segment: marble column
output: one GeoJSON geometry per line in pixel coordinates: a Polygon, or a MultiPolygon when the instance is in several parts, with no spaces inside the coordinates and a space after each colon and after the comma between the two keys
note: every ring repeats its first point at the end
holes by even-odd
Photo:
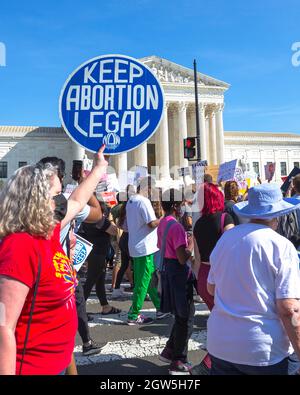
{"type": "Polygon", "coordinates": [[[171,142],[169,152],[169,156],[170,174],[172,178],[171,170],[173,173],[173,167],[178,164],[178,159],[177,144],[174,143],[177,142],[178,138],[178,127],[177,112],[177,108],[176,106],[173,102],[172,105],[170,103],[168,110],[168,132],[169,142],[171,142]]]}
{"type": "Polygon", "coordinates": [[[207,111],[206,110],[205,122],[206,132],[207,154],[207,159],[209,165],[211,163],[211,159],[210,150],[211,150],[210,143],[209,123],[209,119],[207,111]]]}
{"type": "Polygon", "coordinates": [[[188,107],[187,114],[187,136],[189,137],[196,136],[196,126],[195,111],[195,107],[194,103],[190,103],[188,107]]]}
{"type": "Polygon", "coordinates": [[[201,158],[201,160],[207,160],[207,146],[206,133],[205,114],[205,105],[202,103],[200,103],[199,106],[199,118],[200,138],[201,158]]]}
{"type": "Polygon", "coordinates": [[[216,128],[215,115],[215,111],[214,107],[210,107],[208,112],[209,120],[209,127],[210,139],[209,143],[210,147],[210,164],[212,165],[216,165],[217,163],[217,158],[216,139],[216,128]]]}
{"type": "Polygon", "coordinates": [[[85,149],[77,143],[73,142],[72,149],[72,160],[83,160],[85,153],[85,149]]]}
{"type": "Polygon", "coordinates": [[[123,173],[127,172],[128,166],[127,155],[126,151],[125,153],[122,153],[116,156],[115,155],[115,159],[116,173],[119,178],[122,171],[123,173]]]}
{"type": "Polygon", "coordinates": [[[188,137],[187,136],[187,103],[183,102],[179,102],[177,110],[178,110],[178,124],[179,134],[178,145],[175,140],[174,142],[178,147],[178,163],[179,167],[188,167],[189,164],[187,159],[184,158],[184,144],[183,140],[188,137]]]}
{"type": "Polygon", "coordinates": [[[224,139],[223,116],[223,110],[224,106],[225,105],[221,104],[216,107],[216,130],[217,150],[217,164],[221,164],[225,162],[225,158],[224,139]]]}
{"type": "Polygon", "coordinates": [[[160,156],[159,157],[159,163],[161,179],[163,180],[166,179],[170,179],[170,175],[169,152],[169,146],[168,123],[168,103],[165,103],[164,112],[164,114],[160,125],[159,138],[159,146],[160,144],[159,152],[160,156]]]}
{"type": "Polygon", "coordinates": [[[147,142],[144,143],[134,150],[134,165],[147,167],[148,163],[147,158],[148,154],[147,153],[147,142]]]}

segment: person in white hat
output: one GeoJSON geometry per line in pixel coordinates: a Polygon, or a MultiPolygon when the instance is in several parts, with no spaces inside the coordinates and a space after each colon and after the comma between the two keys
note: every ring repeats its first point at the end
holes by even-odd
{"type": "Polygon", "coordinates": [[[208,279],[208,291],[213,295],[215,304],[208,321],[208,329],[207,348],[212,360],[211,375],[231,375],[274,374],[279,375],[299,373],[300,363],[300,277],[299,260],[296,249],[290,241],[275,232],[278,217],[300,207],[300,202],[296,199],[283,199],[279,187],[275,184],[263,184],[249,189],[248,201],[239,203],[234,206],[235,213],[251,220],[246,224],[240,225],[224,233],[210,256],[211,269],[208,279]]]}

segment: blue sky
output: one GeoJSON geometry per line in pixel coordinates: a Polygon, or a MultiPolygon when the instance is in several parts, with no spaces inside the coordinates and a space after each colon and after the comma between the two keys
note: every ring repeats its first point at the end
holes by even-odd
{"type": "Polygon", "coordinates": [[[0,67],[0,125],[25,125],[56,126],[60,124],[58,114],[58,98],[65,79],[78,65],[95,56],[108,53],[120,53],[138,58],[155,54],[190,68],[196,57],[199,71],[230,83],[232,87],[226,92],[224,123],[225,130],[239,130],[300,132],[300,67],[293,67],[291,60],[293,54],[291,47],[294,42],[300,42],[300,4],[298,0],[254,0],[250,1],[234,0],[63,0],[43,1],[29,0],[25,2],[12,0],[0,2],[0,42],[5,43],[7,55],[6,67],[0,67]]]}

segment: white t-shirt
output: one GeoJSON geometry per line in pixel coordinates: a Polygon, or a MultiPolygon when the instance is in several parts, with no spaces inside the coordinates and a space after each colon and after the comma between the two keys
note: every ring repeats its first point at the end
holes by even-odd
{"type": "Polygon", "coordinates": [[[276,364],[293,352],[292,348],[276,309],[276,299],[295,298],[300,298],[300,276],[299,261],[296,250],[290,241],[278,234],[270,228],[263,225],[250,223],[237,226],[224,233],[210,256],[211,267],[208,279],[208,283],[215,285],[215,304],[208,321],[208,334],[207,347],[210,354],[218,358],[234,363],[255,366],[264,366],[276,364]]]}
{"type": "Polygon", "coordinates": [[[152,254],[158,251],[157,244],[157,229],[150,228],[147,224],[156,220],[156,218],[154,210],[149,199],[138,194],[131,196],[126,205],[126,216],[129,235],[129,251],[131,257],[140,257],[152,254]]]}

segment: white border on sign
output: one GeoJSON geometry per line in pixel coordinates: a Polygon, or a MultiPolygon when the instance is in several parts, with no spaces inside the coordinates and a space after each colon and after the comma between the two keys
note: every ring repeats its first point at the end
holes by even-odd
{"type": "Polygon", "coordinates": [[[157,78],[149,67],[141,62],[135,58],[126,55],[116,54],[107,54],[92,58],[83,63],[74,70],[68,77],[64,84],[60,94],[59,101],[59,116],[62,126],[64,130],[71,139],[74,142],[86,150],[90,152],[95,153],[96,151],[91,150],[80,144],[71,135],[67,129],[62,116],[61,111],[61,104],[64,91],[67,85],[70,80],[77,72],[79,70],[84,66],[89,63],[96,60],[108,57],[117,57],[117,56],[132,60],[138,63],[147,69],[153,75],[161,89],[162,93],[162,108],[163,108],[161,116],[157,125],[152,134],[144,141],[140,144],[128,150],[116,153],[109,153],[106,155],[117,155],[135,150],[143,144],[147,142],[156,132],[159,127],[161,122],[164,115],[164,110],[165,102],[164,91],[161,83],[158,78],[157,78]]]}

